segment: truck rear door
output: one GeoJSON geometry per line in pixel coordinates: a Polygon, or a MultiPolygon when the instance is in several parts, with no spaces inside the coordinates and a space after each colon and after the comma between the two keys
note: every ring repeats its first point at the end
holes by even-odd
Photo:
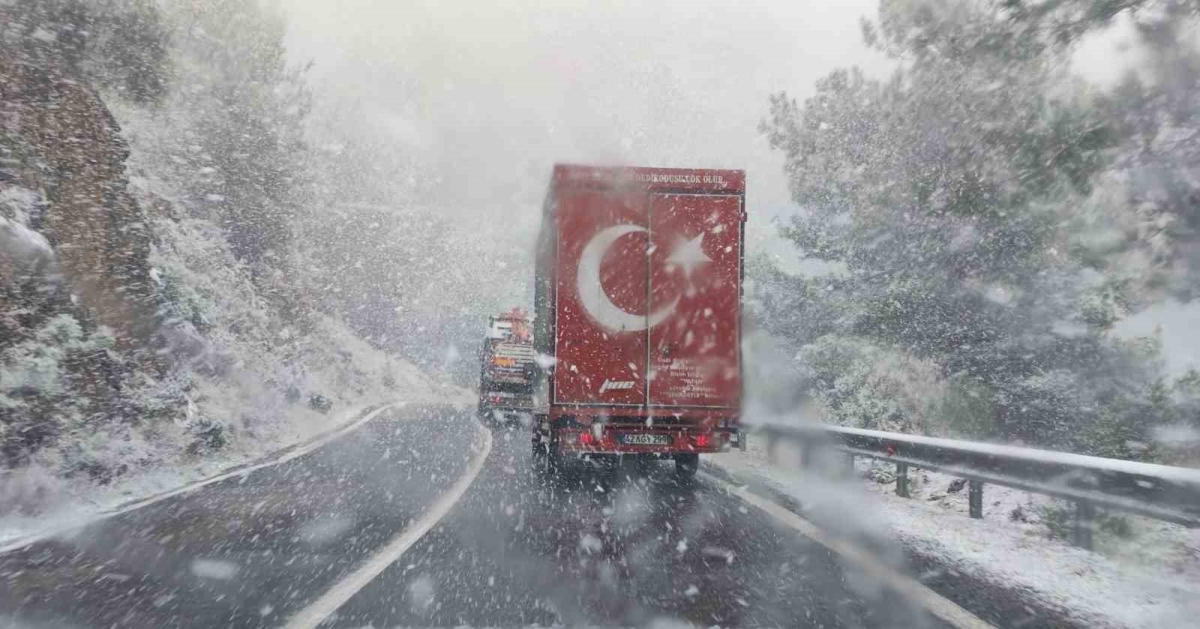
{"type": "Polygon", "coordinates": [[[649,245],[645,196],[622,194],[606,188],[563,188],[558,192],[557,205],[558,226],[555,354],[557,362],[554,372],[554,403],[573,405],[640,406],[645,404],[645,382],[648,268],[646,251],[649,245]]]}
{"type": "Polygon", "coordinates": [[[744,177],[739,171],[702,171],[671,169],[601,169],[582,167],[558,167],[552,205],[548,209],[556,239],[545,255],[553,264],[554,357],[552,403],[567,406],[737,409],[740,404],[740,310],[744,177]]]}
{"type": "Polygon", "coordinates": [[[651,247],[648,262],[650,311],[670,311],[670,316],[647,330],[648,362],[647,404],[659,407],[738,408],[740,400],[741,378],[739,345],[742,238],[742,199],[741,195],[693,193],[651,193],[648,212],[651,247]]]}

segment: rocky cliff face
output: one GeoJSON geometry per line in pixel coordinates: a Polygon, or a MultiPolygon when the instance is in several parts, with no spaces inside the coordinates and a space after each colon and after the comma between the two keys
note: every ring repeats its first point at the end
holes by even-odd
{"type": "MultiPolygon", "coordinates": [[[[88,22],[75,11],[81,4],[21,0],[14,4],[0,4],[0,468],[23,465],[34,452],[55,441],[79,445],[117,423],[137,422],[148,413],[131,406],[130,384],[164,372],[154,348],[159,345],[155,287],[150,271],[151,232],[145,214],[128,192],[124,166],[129,152],[116,122],[82,70],[79,34],[88,22]]],[[[85,456],[64,473],[86,472],[99,478],[108,475],[85,456]]]]}
{"type": "Polygon", "coordinates": [[[0,311],[31,310],[26,316],[58,307],[68,308],[62,297],[87,313],[87,317],[111,330],[119,348],[133,351],[143,361],[152,361],[151,347],[156,328],[153,284],[149,272],[150,233],[143,211],[128,193],[124,167],[128,152],[115,121],[96,92],[82,76],[73,46],[59,40],[73,35],[69,24],[53,17],[20,15],[13,9],[0,7],[0,138],[0,193],[11,200],[34,193],[39,197],[21,205],[35,209],[18,217],[15,201],[8,203],[8,237],[16,243],[16,230],[24,230],[26,243],[40,234],[50,251],[37,247],[20,255],[11,250],[0,283],[6,287],[0,294],[0,311]],[[40,273],[40,280],[15,275],[19,271],[40,273]],[[22,278],[28,286],[19,288],[22,278]]]}

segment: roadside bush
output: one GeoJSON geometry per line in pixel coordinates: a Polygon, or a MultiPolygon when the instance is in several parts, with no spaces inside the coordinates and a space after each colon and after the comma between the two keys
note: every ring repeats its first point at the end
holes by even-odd
{"type": "Polygon", "coordinates": [[[952,380],[947,387],[946,394],[936,411],[941,415],[936,423],[946,426],[949,437],[985,440],[993,440],[999,437],[995,421],[996,413],[995,395],[992,390],[964,378],[952,380]]]}
{"type": "MultiPolygon", "coordinates": [[[[9,470],[4,473],[4,482],[0,482],[0,516],[16,513],[21,514],[32,514],[37,512],[40,505],[50,500],[61,492],[63,483],[55,461],[39,461],[18,469],[9,470]]],[[[0,441],[4,436],[0,435],[0,441]]]]}
{"type": "Polygon", "coordinates": [[[1200,371],[1192,369],[1168,388],[1164,386],[1160,393],[1162,400],[1161,405],[1166,406],[1169,414],[1167,420],[1160,426],[1156,427],[1151,438],[1161,463],[1194,467],[1200,467],[1200,371]]]}
{"type": "Polygon", "coordinates": [[[942,418],[938,410],[945,393],[945,383],[939,379],[935,365],[915,358],[900,351],[874,345],[858,339],[830,335],[802,348],[798,357],[803,375],[808,382],[809,392],[831,422],[850,427],[919,434],[942,434],[942,427],[934,424],[942,418]]]}
{"type": "MultiPolygon", "coordinates": [[[[1076,506],[1073,502],[1057,501],[1050,504],[1033,506],[1033,511],[1045,526],[1047,537],[1068,542],[1072,539],[1076,520],[1076,506]]],[[[1131,539],[1134,533],[1128,517],[1097,510],[1092,523],[1094,534],[1102,534],[1121,539],[1131,539]]]]}
{"type": "Polygon", "coordinates": [[[0,453],[7,465],[13,466],[61,433],[81,427],[89,417],[102,416],[120,386],[119,379],[123,368],[113,350],[115,341],[104,327],[88,333],[71,314],[60,314],[45,321],[31,336],[0,351],[0,433],[4,438],[0,443],[0,453]]]}
{"type": "Polygon", "coordinates": [[[218,450],[226,446],[230,440],[229,429],[224,422],[203,416],[199,416],[190,422],[189,430],[193,438],[187,447],[187,451],[191,454],[198,454],[208,451],[218,450]]]}
{"type": "Polygon", "coordinates": [[[211,328],[215,310],[215,305],[199,293],[181,278],[183,273],[176,263],[163,262],[151,272],[156,288],[155,294],[158,316],[163,323],[169,325],[189,325],[197,333],[204,334],[211,328]]]}
{"type": "Polygon", "coordinates": [[[323,395],[318,393],[313,393],[309,399],[309,407],[312,409],[322,413],[328,413],[331,409],[333,405],[333,401],[323,395]]]}

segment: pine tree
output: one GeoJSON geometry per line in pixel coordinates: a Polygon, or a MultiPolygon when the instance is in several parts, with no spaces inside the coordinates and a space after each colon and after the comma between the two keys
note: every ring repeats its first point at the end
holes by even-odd
{"type": "Polygon", "coordinates": [[[794,199],[805,211],[782,231],[809,257],[845,264],[846,274],[824,282],[829,290],[811,290],[812,280],[784,280],[780,307],[766,319],[775,332],[804,344],[833,335],[852,347],[860,338],[937,363],[954,396],[967,392],[981,402],[970,406],[991,416],[955,419],[975,432],[1070,449],[1126,455],[1123,444],[1156,420],[1144,414],[1157,367],[1135,347],[1109,339],[1106,332],[1134,303],[1130,279],[1115,272],[1110,254],[1098,247],[1082,208],[1095,204],[1096,182],[1112,170],[1124,136],[1106,102],[1063,71],[1069,49],[1013,2],[982,3],[932,0],[924,2],[882,2],[879,19],[864,25],[866,42],[895,59],[898,69],[885,80],[872,79],[855,69],[836,71],[816,84],[816,94],[801,105],[784,94],[774,96],[763,130],[772,146],[783,153],[794,199]],[[799,300],[809,312],[837,311],[841,317],[816,317],[820,330],[793,315],[799,300]]]}
{"type": "Polygon", "coordinates": [[[295,300],[287,281],[292,255],[294,221],[310,192],[305,175],[304,121],[312,102],[303,78],[305,70],[288,67],[283,40],[285,29],[282,17],[255,3],[236,0],[174,0],[169,7],[174,22],[180,80],[177,97],[193,117],[188,140],[195,143],[183,147],[185,167],[202,176],[193,177],[192,203],[225,229],[235,254],[251,268],[261,292],[277,304],[286,305],[295,300]]]}

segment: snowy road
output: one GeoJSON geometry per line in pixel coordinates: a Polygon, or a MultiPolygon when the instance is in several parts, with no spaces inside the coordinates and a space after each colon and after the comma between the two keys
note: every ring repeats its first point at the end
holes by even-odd
{"type": "Polygon", "coordinates": [[[325,623],[329,627],[595,625],[643,626],[659,619],[689,622],[696,625],[810,627],[941,626],[910,605],[860,579],[878,598],[871,602],[847,583],[838,559],[820,545],[769,522],[765,516],[707,480],[678,485],[668,464],[648,475],[579,472],[566,481],[547,485],[536,481],[528,468],[528,440],[523,429],[499,433],[487,466],[452,514],[325,623]]]}
{"type": "MultiPolygon", "coordinates": [[[[550,485],[537,480],[529,469],[528,438],[523,430],[498,430],[490,442],[469,414],[461,410],[408,408],[384,414],[357,431],[307,455],[93,524],[69,539],[46,541],[0,556],[0,626],[281,626],[315,609],[322,627],[411,626],[645,625],[661,618],[707,626],[875,627],[947,626],[876,578],[859,571],[824,546],[780,524],[709,477],[679,484],[668,465],[604,473],[582,470],[550,485]],[[329,591],[344,590],[404,532],[424,520],[454,487],[466,491],[428,533],[403,547],[403,554],[327,605],[329,591]]],[[[967,594],[988,608],[987,591],[967,594]]]]}
{"type": "Polygon", "coordinates": [[[467,468],[480,432],[454,410],[410,408],[384,414],[355,431],[308,455],[229,479],[93,524],[67,539],[46,541],[0,556],[0,626],[17,621],[22,626],[51,627],[277,626],[324,592],[421,515],[467,468]]]}

